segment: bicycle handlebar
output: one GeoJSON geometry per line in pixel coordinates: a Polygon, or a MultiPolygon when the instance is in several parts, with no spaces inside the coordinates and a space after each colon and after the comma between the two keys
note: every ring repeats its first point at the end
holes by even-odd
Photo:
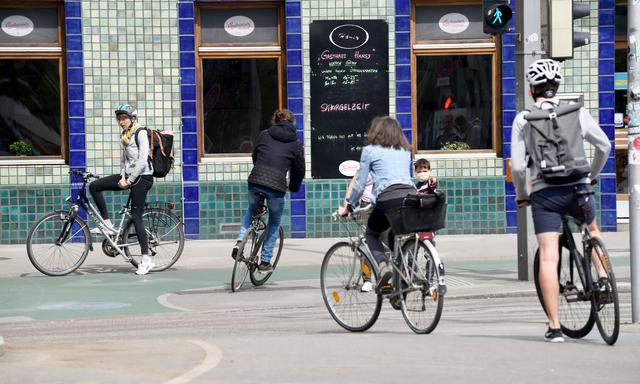
{"type": "Polygon", "coordinates": [[[74,175],[79,176],[85,181],[87,181],[90,179],[98,179],[101,177],[88,172],[87,172],[75,170],[71,170],[70,173],[74,175]]]}
{"type": "MultiPolygon", "coordinates": [[[[354,210],[350,212],[345,216],[344,215],[345,218],[349,218],[357,214],[364,213],[365,213],[373,209],[373,204],[370,204],[365,207],[358,207],[354,208],[354,210]]],[[[337,210],[331,214],[331,217],[336,221],[338,217],[344,217],[342,216],[338,215],[337,210]]]]}

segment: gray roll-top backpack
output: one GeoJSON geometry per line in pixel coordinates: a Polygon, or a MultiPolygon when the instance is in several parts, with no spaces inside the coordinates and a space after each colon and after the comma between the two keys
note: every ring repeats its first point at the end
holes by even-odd
{"type": "Polygon", "coordinates": [[[582,103],[570,103],[562,101],[557,108],[541,109],[536,106],[529,113],[524,116],[528,123],[524,128],[525,142],[529,156],[529,161],[533,161],[540,170],[540,175],[546,183],[554,185],[575,182],[587,176],[590,172],[590,165],[586,157],[579,116],[582,103]]]}

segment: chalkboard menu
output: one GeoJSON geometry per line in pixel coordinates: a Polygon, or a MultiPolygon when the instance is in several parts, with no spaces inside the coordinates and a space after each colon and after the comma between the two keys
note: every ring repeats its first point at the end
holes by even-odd
{"type": "Polygon", "coordinates": [[[313,21],[310,25],[311,105],[311,146],[312,178],[342,178],[337,168],[344,160],[359,160],[364,138],[371,121],[375,117],[389,114],[388,41],[388,24],[383,20],[336,20],[334,21],[313,21]]]}

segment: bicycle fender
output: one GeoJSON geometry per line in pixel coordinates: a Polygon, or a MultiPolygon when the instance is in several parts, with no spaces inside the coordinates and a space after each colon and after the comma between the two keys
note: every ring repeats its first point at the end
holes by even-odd
{"type": "Polygon", "coordinates": [[[436,249],[430,241],[426,240],[422,240],[422,242],[427,248],[436,262],[438,275],[438,281],[439,287],[443,290],[442,295],[446,291],[445,274],[445,270],[444,265],[439,256],[436,249]]]}

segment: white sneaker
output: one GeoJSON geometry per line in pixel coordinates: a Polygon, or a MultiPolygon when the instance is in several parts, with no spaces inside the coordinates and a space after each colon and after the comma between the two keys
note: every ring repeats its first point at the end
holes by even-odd
{"type": "MultiPolygon", "coordinates": [[[[115,235],[118,233],[114,228],[105,226],[103,229],[107,234],[111,235],[115,235]]],[[[90,230],[91,235],[92,234],[99,235],[103,234],[102,233],[98,227],[96,227],[90,230]]]]}
{"type": "Polygon", "coordinates": [[[372,290],[373,286],[371,282],[369,281],[365,281],[361,287],[361,292],[369,292],[372,290]]]}
{"type": "Polygon", "coordinates": [[[143,256],[142,260],[138,266],[138,270],[137,268],[136,273],[138,275],[144,275],[146,274],[155,267],[155,263],[147,256],[143,256]]]}

